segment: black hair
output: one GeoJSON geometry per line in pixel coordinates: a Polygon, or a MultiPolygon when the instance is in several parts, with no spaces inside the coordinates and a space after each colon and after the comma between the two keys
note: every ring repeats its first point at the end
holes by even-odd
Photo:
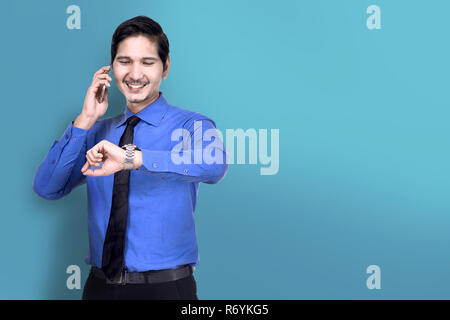
{"type": "Polygon", "coordinates": [[[112,64],[117,53],[117,50],[119,43],[128,37],[138,35],[142,35],[147,36],[151,41],[156,41],[158,49],[158,54],[163,64],[163,70],[166,70],[166,61],[169,54],[169,41],[159,23],[146,16],[137,16],[125,21],[118,26],[113,35],[111,45],[111,64],[112,64]]]}

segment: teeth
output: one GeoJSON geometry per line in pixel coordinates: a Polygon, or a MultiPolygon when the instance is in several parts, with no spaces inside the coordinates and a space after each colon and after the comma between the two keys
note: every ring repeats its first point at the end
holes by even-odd
{"type": "Polygon", "coordinates": [[[144,86],[145,85],[134,85],[128,84],[128,86],[130,86],[132,88],[140,88],[144,86]]]}

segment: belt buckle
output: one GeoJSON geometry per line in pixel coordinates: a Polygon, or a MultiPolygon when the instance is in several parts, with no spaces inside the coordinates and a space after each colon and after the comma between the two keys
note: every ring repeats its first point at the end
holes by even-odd
{"type": "Polygon", "coordinates": [[[122,270],[112,279],[108,279],[110,278],[106,277],[106,283],[109,284],[125,285],[126,284],[127,276],[126,278],[127,272],[126,270],[122,270]]]}

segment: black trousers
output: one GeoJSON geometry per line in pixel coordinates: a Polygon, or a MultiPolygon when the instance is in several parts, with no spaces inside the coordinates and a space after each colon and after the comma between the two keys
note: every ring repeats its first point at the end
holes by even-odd
{"type": "Polygon", "coordinates": [[[85,300],[166,300],[198,300],[197,293],[197,288],[196,281],[193,274],[187,277],[173,281],[159,283],[143,284],[128,284],[124,285],[112,284],[106,284],[106,280],[97,277],[90,273],[84,287],[82,299],[85,300]]]}

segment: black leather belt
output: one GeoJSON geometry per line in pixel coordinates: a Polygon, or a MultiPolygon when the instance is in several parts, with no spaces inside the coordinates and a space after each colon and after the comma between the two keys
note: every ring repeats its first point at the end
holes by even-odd
{"type": "Polygon", "coordinates": [[[169,281],[173,281],[189,276],[193,273],[193,267],[187,264],[171,269],[153,270],[142,272],[129,272],[126,270],[124,270],[120,273],[113,279],[108,279],[102,270],[96,267],[91,267],[91,274],[99,278],[106,280],[106,284],[120,284],[118,285],[133,284],[158,283],[169,281]]]}

